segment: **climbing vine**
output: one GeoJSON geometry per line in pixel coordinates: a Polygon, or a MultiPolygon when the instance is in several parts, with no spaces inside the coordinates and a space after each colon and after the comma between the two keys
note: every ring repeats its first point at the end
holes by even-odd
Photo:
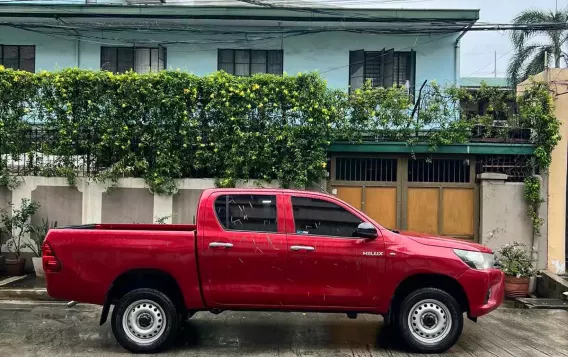
{"type": "MultiPolygon", "coordinates": [[[[350,92],[330,89],[319,75],[313,73],[294,76],[257,75],[250,77],[237,77],[221,72],[202,77],[182,72],[164,71],[142,75],[132,72],[122,74],[74,69],[51,72],[29,73],[0,68],[0,185],[18,185],[17,175],[34,175],[66,177],[69,184],[75,185],[79,176],[88,177],[112,187],[122,177],[142,177],[154,193],[168,195],[176,193],[176,178],[214,177],[217,187],[234,187],[238,180],[279,180],[283,187],[306,187],[326,176],[327,147],[334,141],[404,141],[410,146],[420,142],[427,143],[433,152],[443,145],[469,142],[474,135],[507,140],[514,128],[529,129],[535,148],[533,164],[535,169],[546,170],[550,164],[552,150],[559,140],[559,124],[553,114],[550,95],[546,84],[532,83],[517,100],[518,113],[510,115],[510,103],[516,101],[513,93],[483,86],[473,93],[454,87],[443,87],[432,82],[409,94],[405,88],[372,88],[370,83],[350,92]],[[462,110],[463,102],[487,102],[487,110],[482,114],[462,110]],[[496,120],[506,120],[508,124],[497,128],[491,124],[496,120]]],[[[540,181],[527,177],[525,196],[536,233],[542,223],[538,216],[540,181]]]]}
{"type": "MultiPolygon", "coordinates": [[[[531,140],[535,146],[532,164],[534,173],[538,170],[544,172],[548,170],[552,160],[552,151],[561,139],[560,130],[560,123],[554,114],[552,98],[548,84],[540,82],[535,82],[528,86],[518,99],[519,114],[520,126],[531,129],[531,140]]],[[[539,209],[542,202],[544,202],[540,195],[541,187],[541,180],[535,176],[530,176],[525,179],[525,190],[524,195],[528,206],[527,213],[532,223],[533,229],[536,235],[540,235],[540,229],[544,221],[539,215],[539,209]]]]}

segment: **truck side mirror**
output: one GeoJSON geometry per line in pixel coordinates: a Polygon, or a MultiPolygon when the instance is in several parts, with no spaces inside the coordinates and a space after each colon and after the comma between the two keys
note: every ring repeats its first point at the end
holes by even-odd
{"type": "Polygon", "coordinates": [[[375,227],[371,224],[367,222],[363,222],[358,225],[356,232],[357,236],[368,239],[374,239],[378,237],[377,231],[375,227]]]}

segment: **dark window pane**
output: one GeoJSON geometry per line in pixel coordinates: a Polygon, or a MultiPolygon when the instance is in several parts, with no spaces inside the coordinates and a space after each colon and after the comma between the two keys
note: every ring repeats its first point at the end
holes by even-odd
{"type": "Polygon", "coordinates": [[[248,63],[246,64],[242,64],[236,63],[235,66],[235,72],[234,74],[238,76],[249,76],[250,74],[250,68],[248,63]]]}
{"type": "Polygon", "coordinates": [[[117,70],[117,48],[111,47],[101,47],[101,68],[102,70],[106,70],[112,72],[116,72],[117,70]]]}
{"type": "Polygon", "coordinates": [[[267,61],[269,64],[282,65],[282,51],[278,50],[274,50],[270,51],[267,51],[268,56],[267,61]]]}
{"type": "Polygon", "coordinates": [[[150,67],[150,71],[155,72],[159,71],[161,69],[159,65],[159,49],[157,48],[152,48],[151,50],[150,67]]]}
{"type": "Polygon", "coordinates": [[[135,67],[134,71],[138,73],[149,73],[151,69],[151,54],[150,49],[146,48],[137,48],[135,51],[135,67]]]}
{"type": "Polygon", "coordinates": [[[408,182],[437,182],[460,183],[466,183],[470,181],[470,165],[469,160],[441,159],[416,159],[408,161],[408,182]]]}
{"type": "Polygon", "coordinates": [[[7,45],[3,45],[5,46],[2,46],[3,50],[3,63],[4,67],[14,69],[18,69],[19,65],[18,56],[18,46],[7,45]]]}
{"type": "Polygon", "coordinates": [[[266,64],[251,64],[251,74],[264,73],[266,73],[266,64]]]}
{"type": "Polygon", "coordinates": [[[129,70],[133,69],[134,63],[134,48],[117,48],[117,72],[120,73],[126,72],[129,70]]]}
{"type": "Polygon", "coordinates": [[[372,86],[382,86],[382,75],[381,71],[382,61],[382,52],[365,52],[365,81],[369,79],[371,80],[372,86]]]}
{"type": "Polygon", "coordinates": [[[249,64],[250,62],[250,51],[246,50],[236,50],[235,53],[235,63],[238,64],[249,64]]]}
{"type": "Polygon", "coordinates": [[[166,65],[167,51],[166,47],[162,46],[159,46],[158,50],[158,55],[159,63],[158,67],[159,70],[163,70],[166,69],[166,65]]]}
{"type": "Polygon", "coordinates": [[[218,70],[221,70],[226,72],[230,74],[235,74],[234,65],[233,63],[221,63],[223,62],[219,63],[219,67],[218,70]]]}
{"type": "Polygon", "coordinates": [[[220,50],[218,51],[219,61],[221,63],[233,63],[234,61],[234,50],[220,50]]]}
{"type": "Polygon", "coordinates": [[[268,232],[277,232],[276,213],[276,196],[262,195],[224,195],[218,197],[215,202],[215,211],[220,223],[229,230],[268,232]]]}
{"type": "Polygon", "coordinates": [[[349,81],[350,91],[359,88],[363,85],[364,79],[364,74],[365,52],[362,50],[358,50],[356,51],[350,51],[349,56],[349,81]]]}
{"type": "Polygon", "coordinates": [[[276,64],[270,64],[267,69],[267,73],[271,74],[282,75],[283,73],[283,69],[282,65],[276,64]]]}
{"type": "Polygon", "coordinates": [[[338,157],[336,160],[336,165],[335,176],[336,180],[345,181],[354,181],[358,180],[367,181],[397,182],[397,159],[391,159],[375,158],[371,159],[355,158],[344,158],[338,157]],[[363,176],[360,174],[361,170],[364,170],[363,176]]]}
{"type": "Polygon", "coordinates": [[[19,69],[31,72],[35,72],[35,46],[20,46],[20,48],[19,69]]]}
{"type": "Polygon", "coordinates": [[[359,218],[343,208],[331,202],[319,199],[300,197],[292,197],[293,212],[294,216],[296,234],[304,234],[330,236],[345,237],[353,237],[358,225],[363,222],[359,218]]]}
{"type": "Polygon", "coordinates": [[[406,85],[406,81],[410,81],[410,75],[411,77],[410,68],[411,70],[410,64],[411,54],[406,52],[399,52],[395,54],[394,70],[395,76],[395,83],[401,86],[406,85]]]}
{"type": "Polygon", "coordinates": [[[251,63],[256,64],[266,64],[267,60],[267,51],[264,51],[256,50],[251,52],[251,63]]]}

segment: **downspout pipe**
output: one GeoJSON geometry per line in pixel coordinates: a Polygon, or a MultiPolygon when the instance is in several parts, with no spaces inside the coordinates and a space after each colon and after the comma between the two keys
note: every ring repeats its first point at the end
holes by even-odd
{"type": "Polygon", "coordinates": [[[474,24],[474,22],[472,22],[463,30],[457,38],[455,42],[454,53],[454,85],[459,87],[460,69],[459,61],[460,47],[460,41],[463,36],[469,31],[474,24]]]}

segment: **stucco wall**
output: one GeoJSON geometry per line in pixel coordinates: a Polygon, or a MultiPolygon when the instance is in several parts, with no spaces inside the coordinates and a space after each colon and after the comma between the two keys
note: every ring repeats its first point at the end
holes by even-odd
{"type": "MultiPolygon", "coordinates": [[[[156,41],[156,43],[194,40],[208,42],[209,44],[167,44],[167,66],[171,69],[178,69],[200,75],[204,75],[217,70],[217,48],[284,49],[284,71],[291,75],[300,72],[319,71],[331,87],[344,89],[348,89],[349,57],[349,50],[377,51],[393,48],[398,51],[408,51],[412,49],[416,51],[416,85],[426,80],[435,80],[439,83],[455,82],[455,40],[458,35],[382,35],[339,32],[327,32],[258,41],[251,40],[249,45],[241,43],[243,39],[225,35],[217,38],[211,35],[206,36],[170,34],[137,34],[112,33],[112,38],[137,38],[156,41]],[[222,43],[211,44],[212,40],[218,40],[222,43]],[[238,45],[231,44],[231,40],[239,41],[238,45]]],[[[95,41],[79,41],[34,33],[13,28],[0,26],[0,44],[36,45],[36,71],[45,70],[56,70],[68,67],[78,67],[86,69],[100,69],[100,44],[95,41]]],[[[108,45],[125,43],[110,40],[104,40],[108,45]]]]}
{"type": "MultiPolygon", "coordinates": [[[[500,179],[482,179],[480,185],[480,243],[486,245],[495,250],[504,245],[516,241],[523,243],[530,247],[534,244],[538,249],[537,240],[533,241],[533,231],[531,222],[526,213],[527,206],[524,197],[524,183],[505,182],[506,175],[495,175],[498,176],[505,176],[500,179]]],[[[539,254],[539,263],[541,269],[546,265],[546,252],[539,254]]]]}
{"type": "Polygon", "coordinates": [[[192,224],[196,222],[196,218],[197,206],[200,196],[203,190],[199,189],[184,189],[177,192],[173,198],[173,213],[172,222],[175,224],[192,224]]]}
{"type": "Polygon", "coordinates": [[[116,188],[109,192],[103,193],[102,206],[102,223],[153,223],[154,217],[153,218],[154,200],[153,196],[149,190],[144,188],[116,188]]]}
{"type": "Polygon", "coordinates": [[[37,212],[32,218],[31,222],[36,225],[41,223],[42,219],[48,219],[50,223],[57,222],[58,227],[67,225],[80,224],[82,215],[82,194],[76,188],[72,187],[42,186],[38,186],[31,194],[31,199],[39,203],[40,207],[37,212]]]}

